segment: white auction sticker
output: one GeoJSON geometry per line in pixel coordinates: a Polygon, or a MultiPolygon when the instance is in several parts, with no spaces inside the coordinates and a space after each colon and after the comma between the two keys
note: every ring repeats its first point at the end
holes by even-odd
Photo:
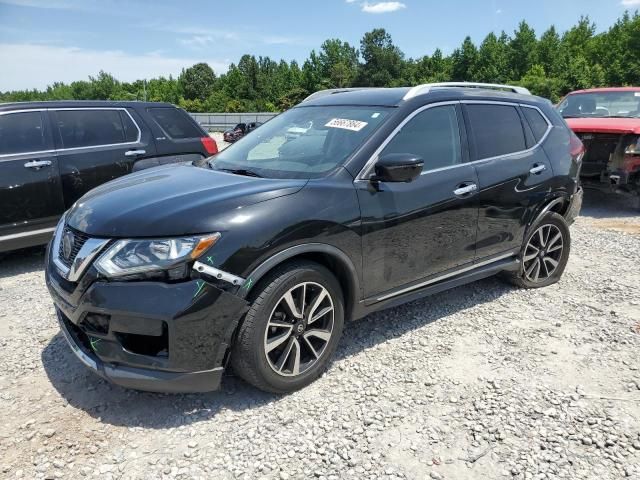
{"type": "Polygon", "coordinates": [[[325,125],[325,127],[335,128],[339,128],[354,131],[360,131],[369,124],[361,121],[345,119],[334,118],[325,125]]]}

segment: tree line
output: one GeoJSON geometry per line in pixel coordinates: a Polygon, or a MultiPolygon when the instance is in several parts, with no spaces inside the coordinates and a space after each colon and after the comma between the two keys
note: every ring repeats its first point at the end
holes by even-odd
{"type": "Polygon", "coordinates": [[[200,63],[184,69],[176,79],[170,76],[123,83],[103,70],[95,77],[70,83],[55,82],[44,90],[27,90],[0,92],[0,101],[26,101],[75,99],[98,100],[142,100],[170,102],[192,112],[219,112],[282,111],[296,104],[309,94],[320,89],[359,86],[388,87],[447,81],[469,81],[516,84],[527,87],[534,93],[556,101],[571,90],[602,86],[640,85],[640,14],[626,12],[606,31],[596,34],[596,25],[586,16],[568,30],[560,34],[553,25],[539,36],[526,22],[522,21],[512,35],[489,33],[478,46],[468,37],[448,56],[438,49],[432,54],[408,59],[384,29],[375,29],[364,34],[358,48],[338,39],[327,39],[317,51],[313,50],[302,64],[252,55],[243,55],[237,64],[231,64],[227,72],[217,75],[207,63],[200,63]]]}

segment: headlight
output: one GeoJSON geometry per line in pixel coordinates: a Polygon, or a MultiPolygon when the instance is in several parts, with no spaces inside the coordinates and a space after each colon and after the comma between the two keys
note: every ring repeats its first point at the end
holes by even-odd
{"type": "Polygon", "coordinates": [[[102,254],[95,264],[97,269],[106,276],[113,277],[129,275],[144,272],[168,270],[180,264],[196,259],[217,241],[220,237],[219,232],[204,236],[195,236],[179,238],[128,240],[119,240],[115,243],[102,254]]]}

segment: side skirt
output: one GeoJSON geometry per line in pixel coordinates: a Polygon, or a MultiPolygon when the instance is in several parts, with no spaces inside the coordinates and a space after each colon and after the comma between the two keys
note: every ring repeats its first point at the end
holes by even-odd
{"type": "Polygon", "coordinates": [[[361,318],[371,313],[393,307],[469,283],[492,276],[502,271],[515,271],[519,268],[520,262],[516,254],[508,258],[502,259],[489,264],[480,266],[472,270],[466,271],[458,275],[449,277],[441,281],[432,283],[424,287],[400,294],[378,302],[375,297],[363,300],[356,305],[353,312],[352,319],[356,319],[361,318]]]}

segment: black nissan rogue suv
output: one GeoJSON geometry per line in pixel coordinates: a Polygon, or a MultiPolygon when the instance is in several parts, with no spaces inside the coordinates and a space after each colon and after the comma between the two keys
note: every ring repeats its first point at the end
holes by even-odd
{"type": "Polygon", "coordinates": [[[186,112],[170,104],[150,102],[78,101],[54,101],[46,102],[0,103],[0,252],[47,243],[51,238],[56,225],[62,214],[79,198],[94,187],[126,174],[161,164],[198,161],[218,152],[216,143],[186,112]]]}
{"type": "Polygon", "coordinates": [[[115,180],[86,193],[64,216],[48,249],[46,278],[66,340],[82,362],[101,376],[121,386],[153,391],[194,392],[218,389],[226,365],[255,387],[274,392],[289,392],[309,384],[325,370],[340,338],[344,321],[498,273],[522,288],[544,287],[559,281],[567,263],[570,246],[569,226],[579,210],[583,195],[578,181],[583,147],[548,101],[531,95],[523,88],[480,84],[431,84],[411,88],[331,90],[316,93],[296,107],[280,115],[210,159],[205,166],[174,165],[157,167],[115,180]],[[287,136],[289,128],[299,125],[309,126],[298,137],[287,136]]]}

